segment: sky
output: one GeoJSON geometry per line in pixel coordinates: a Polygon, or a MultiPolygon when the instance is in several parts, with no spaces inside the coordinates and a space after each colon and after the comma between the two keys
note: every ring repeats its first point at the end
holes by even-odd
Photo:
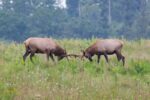
{"type": "MultiPolygon", "coordinates": [[[[66,0],[55,0],[55,2],[54,6],[59,8],[63,9],[67,8],[66,0]]],[[[4,4],[3,3],[2,0],[0,0],[0,5],[4,4]]],[[[10,0],[10,3],[13,3],[13,0],[10,0]]]]}
{"type": "Polygon", "coordinates": [[[63,9],[67,8],[66,0],[56,0],[54,5],[55,7],[59,7],[59,8],[63,9]]]}

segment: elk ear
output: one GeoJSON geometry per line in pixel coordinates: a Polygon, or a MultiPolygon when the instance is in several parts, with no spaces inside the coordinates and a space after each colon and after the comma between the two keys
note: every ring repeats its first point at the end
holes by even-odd
{"type": "Polygon", "coordinates": [[[83,50],[80,51],[84,54],[82,55],[85,55],[85,51],[83,50]]]}

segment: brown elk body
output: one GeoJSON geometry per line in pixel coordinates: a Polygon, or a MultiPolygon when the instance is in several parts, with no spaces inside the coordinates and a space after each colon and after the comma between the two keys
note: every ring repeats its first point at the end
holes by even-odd
{"type": "Polygon", "coordinates": [[[91,62],[92,60],[92,56],[97,55],[98,57],[97,63],[98,62],[99,64],[101,55],[104,55],[105,58],[108,63],[108,58],[107,54],[108,55],[116,54],[118,61],[122,60],[124,66],[125,62],[125,57],[121,54],[121,50],[123,46],[123,42],[119,40],[115,39],[105,39],[103,40],[98,40],[92,45],[84,51],[83,52],[83,57],[85,57],[89,59],[91,62]]]}
{"type": "Polygon", "coordinates": [[[65,50],[62,48],[55,42],[51,39],[49,38],[41,38],[31,37],[33,38],[28,38],[28,39],[24,41],[25,46],[26,50],[25,54],[23,56],[23,60],[25,61],[27,56],[30,55],[30,59],[32,62],[32,58],[35,54],[36,53],[46,54],[47,56],[47,60],[49,60],[49,56],[54,62],[54,58],[53,55],[57,56],[58,57],[58,61],[59,60],[63,59],[67,55],[65,50]]]}

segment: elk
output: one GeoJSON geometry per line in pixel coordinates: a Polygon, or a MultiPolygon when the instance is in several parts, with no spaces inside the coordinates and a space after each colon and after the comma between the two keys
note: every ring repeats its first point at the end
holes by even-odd
{"type": "Polygon", "coordinates": [[[123,42],[121,40],[115,39],[104,39],[102,40],[97,40],[94,44],[89,47],[84,51],[82,51],[83,53],[82,58],[84,57],[88,59],[90,60],[88,61],[93,61],[92,58],[94,55],[97,55],[98,59],[97,58],[97,63],[101,62],[100,61],[101,54],[102,56],[103,54],[106,60],[108,64],[108,62],[109,62],[107,54],[108,55],[116,54],[118,61],[122,60],[124,66],[125,62],[125,58],[121,53],[122,48],[123,46],[123,42]]]}
{"type": "Polygon", "coordinates": [[[32,58],[35,54],[36,53],[46,54],[47,58],[47,60],[49,60],[49,56],[52,60],[53,61],[55,61],[53,55],[57,56],[58,58],[58,60],[64,59],[62,58],[69,56],[73,56],[71,55],[67,55],[66,50],[65,50],[61,47],[54,41],[50,38],[45,38],[31,37],[24,41],[24,43],[26,50],[24,55],[23,56],[24,63],[25,61],[27,56],[30,54],[30,60],[33,62],[32,58]]]}

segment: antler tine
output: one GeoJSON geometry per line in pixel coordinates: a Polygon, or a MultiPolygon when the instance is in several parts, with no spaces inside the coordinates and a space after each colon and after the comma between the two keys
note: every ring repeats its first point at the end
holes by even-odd
{"type": "Polygon", "coordinates": [[[76,57],[81,57],[81,55],[73,54],[68,54],[67,56],[73,57],[78,58],[76,57]]]}
{"type": "Polygon", "coordinates": [[[82,52],[83,48],[82,47],[79,43],[79,47],[82,52]]]}

